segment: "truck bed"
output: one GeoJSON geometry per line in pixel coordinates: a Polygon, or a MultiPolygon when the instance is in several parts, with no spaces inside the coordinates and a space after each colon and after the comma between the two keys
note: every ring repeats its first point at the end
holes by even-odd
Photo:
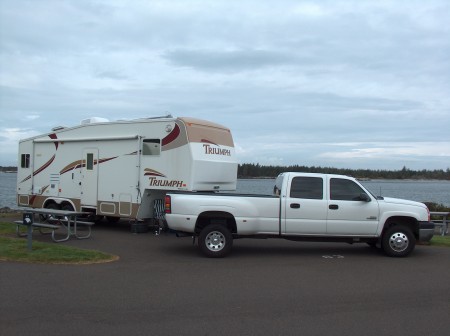
{"type": "Polygon", "coordinates": [[[252,234],[278,234],[280,229],[279,223],[280,207],[280,197],[273,195],[251,194],[246,194],[223,192],[214,193],[202,192],[177,192],[168,194],[172,199],[172,212],[170,216],[172,229],[187,232],[193,231],[196,221],[199,216],[211,216],[220,213],[232,215],[236,223],[239,227],[238,233],[243,235],[252,234]]]}

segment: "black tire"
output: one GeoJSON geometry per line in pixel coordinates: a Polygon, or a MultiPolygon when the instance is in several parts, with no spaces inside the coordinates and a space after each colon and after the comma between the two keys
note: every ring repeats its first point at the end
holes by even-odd
{"type": "MultiPolygon", "coordinates": [[[[61,210],[68,211],[74,211],[74,209],[71,204],[67,203],[66,203],[61,206],[61,210]]],[[[65,216],[60,218],[63,219],[67,221],[69,221],[69,217],[65,216]]]]}
{"type": "Polygon", "coordinates": [[[68,211],[74,211],[74,209],[71,204],[67,203],[65,204],[61,207],[61,210],[68,211]]]}
{"type": "Polygon", "coordinates": [[[228,228],[222,225],[217,224],[213,224],[207,226],[201,231],[198,242],[200,251],[206,256],[212,258],[221,258],[227,256],[231,251],[233,242],[233,238],[231,233],[228,228]]]}
{"type": "Polygon", "coordinates": [[[44,208],[49,209],[51,209],[60,210],[60,206],[58,204],[54,203],[50,203],[44,208]]]}
{"type": "MultiPolygon", "coordinates": [[[[39,217],[41,221],[42,222],[46,222],[50,223],[56,219],[58,217],[50,215],[46,215],[40,214],[39,217]]],[[[47,204],[44,209],[59,210],[61,209],[59,205],[56,203],[52,203],[54,202],[47,204]]]]}
{"type": "Polygon", "coordinates": [[[382,238],[382,249],[388,256],[393,257],[406,257],[413,251],[415,246],[416,240],[412,232],[408,227],[400,225],[395,225],[386,230],[382,238]]]}

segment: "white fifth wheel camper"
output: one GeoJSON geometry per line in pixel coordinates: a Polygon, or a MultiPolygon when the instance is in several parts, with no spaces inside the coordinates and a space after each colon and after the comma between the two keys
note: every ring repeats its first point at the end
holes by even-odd
{"type": "Polygon", "coordinates": [[[52,132],[20,141],[19,146],[18,179],[17,184],[17,201],[19,206],[38,208],[57,208],[91,212],[98,216],[105,216],[111,219],[123,217],[135,220],[155,218],[155,202],[164,199],[165,192],[174,190],[195,191],[211,191],[232,190],[236,189],[237,163],[232,136],[228,128],[211,122],[190,118],[176,118],[168,116],[163,117],[112,122],[101,120],[84,120],[81,125],[69,128],[57,127],[52,132]]]}

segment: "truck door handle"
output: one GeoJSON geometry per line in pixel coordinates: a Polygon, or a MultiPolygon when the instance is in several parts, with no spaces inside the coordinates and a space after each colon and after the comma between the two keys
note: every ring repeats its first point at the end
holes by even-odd
{"type": "Polygon", "coordinates": [[[329,209],[334,210],[336,210],[340,207],[339,206],[335,204],[331,204],[330,206],[329,204],[329,209]]]}
{"type": "Polygon", "coordinates": [[[300,208],[300,204],[296,203],[291,203],[290,206],[290,208],[296,209],[300,208]]]}

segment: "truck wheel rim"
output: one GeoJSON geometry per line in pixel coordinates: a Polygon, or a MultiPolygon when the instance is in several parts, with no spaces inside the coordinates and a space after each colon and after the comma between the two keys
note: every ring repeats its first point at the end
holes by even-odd
{"type": "Polygon", "coordinates": [[[217,252],[218,251],[222,250],[224,247],[226,242],[226,238],[225,237],[221,232],[217,231],[212,231],[214,232],[211,232],[207,235],[205,240],[207,248],[211,251],[217,252]]]}
{"type": "Polygon", "coordinates": [[[396,232],[390,236],[389,243],[391,249],[397,252],[402,252],[406,250],[409,244],[409,241],[408,236],[401,232],[396,232]]]}

